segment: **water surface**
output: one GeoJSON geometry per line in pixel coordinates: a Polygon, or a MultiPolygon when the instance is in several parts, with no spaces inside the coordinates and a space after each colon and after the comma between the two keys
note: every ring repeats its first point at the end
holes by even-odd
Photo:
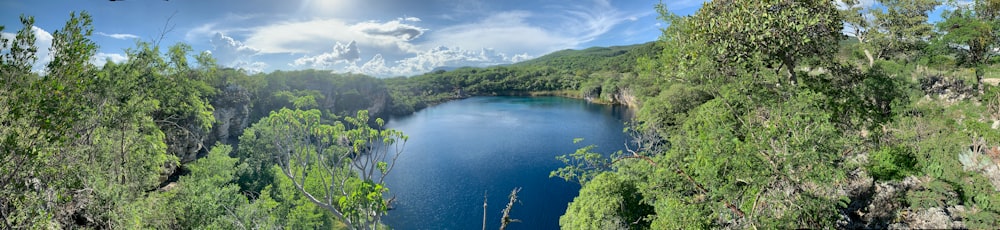
{"type": "Polygon", "coordinates": [[[508,229],[558,229],[558,217],[564,213],[568,203],[578,194],[579,184],[548,177],[549,172],[563,166],[554,156],[571,153],[587,144],[597,144],[596,151],[604,153],[620,150],[627,139],[622,131],[627,109],[620,107],[590,104],[582,100],[554,97],[476,97],[442,104],[422,110],[412,115],[389,120],[387,127],[402,131],[410,137],[403,154],[398,160],[396,167],[387,178],[390,196],[396,195],[394,207],[384,219],[386,223],[396,229],[482,229],[483,194],[488,192],[487,229],[498,229],[502,210],[513,187],[523,187],[519,194],[520,202],[514,206],[510,216],[523,222],[511,224],[508,229]],[[586,138],[583,142],[574,145],[573,138],[586,138]]]}

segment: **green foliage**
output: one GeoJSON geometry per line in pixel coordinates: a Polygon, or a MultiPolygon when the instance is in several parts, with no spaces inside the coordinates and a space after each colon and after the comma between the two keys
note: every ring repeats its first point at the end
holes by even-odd
{"type": "Polygon", "coordinates": [[[915,191],[908,192],[906,195],[906,200],[913,209],[925,209],[935,207],[942,207],[950,205],[955,205],[961,201],[954,187],[950,184],[940,180],[932,180],[922,189],[915,191]]]}
{"type": "MultiPolygon", "coordinates": [[[[391,170],[407,139],[400,131],[381,129],[385,122],[380,118],[374,119],[375,127],[369,126],[370,118],[367,111],[361,110],[354,116],[344,118],[345,124],[339,121],[329,124],[323,122],[321,112],[317,110],[302,111],[284,108],[271,114],[254,125],[253,131],[245,133],[241,139],[263,149],[273,148],[273,151],[244,155],[258,159],[243,160],[252,164],[250,167],[258,170],[266,165],[277,165],[280,176],[289,180],[293,188],[310,203],[324,210],[351,228],[373,228],[380,225],[380,217],[386,213],[388,207],[382,195],[388,191],[383,179],[391,170]]],[[[294,209],[289,210],[289,216],[304,216],[298,213],[306,210],[300,209],[310,207],[297,204],[294,209]]],[[[261,173],[250,170],[249,175],[260,175],[261,173]]]]}
{"type": "Polygon", "coordinates": [[[706,3],[689,21],[694,30],[688,35],[709,45],[708,53],[714,54],[714,59],[724,66],[728,65],[753,68],[758,68],[770,65],[780,64],[782,69],[789,73],[789,81],[794,85],[796,68],[807,57],[829,58],[834,52],[835,44],[839,40],[842,20],[831,2],[823,1],[747,1],[735,0],[731,1],[706,3]],[[763,63],[747,63],[748,59],[762,58],[763,63]]]}
{"type": "MultiPolygon", "coordinates": [[[[567,165],[549,173],[549,178],[558,177],[568,181],[573,181],[578,182],[581,186],[585,185],[591,180],[605,171],[611,168],[611,160],[600,153],[591,152],[597,146],[589,145],[582,148],[577,149],[574,153],[557,156],[556,159],[567,165]]],[[[582,141],[582,137],[574,140],[575,143],[582,141]]]]}
{"type": "MultiPolygon", "coordinates": [[[[238,193],[239,187],[231,183],[234,178],[237,159],[228,156],[232,148],[226,145],[214,146],[206,157],[187,165],[191,175],[181,177],[178,182],[178,188],[171,191],[172,195],[170,204],[176,212],[177,226],[186,229],[203,229],[213,225],[218,218],[228,215],[240,205],[247,202],[245,197],[238,193]]],[[[231,224],[227,228],[235,229],[231,224]]]]}
{"type": "Polygon", "coordinates": [[[670,85],[668,89],[662,92],[654,98],[647,100],[638,113],[638,120],[644,121],[647,126],[665,134],[675,129],[687,119],[687,113],[694,108],[713,98],[706,93],[694,87],[679,83],[670,85]]]}
{"type": "Polygon", "coordinates": [[[914,156],[908,148],[898,146],[883,148],[870,154],[869,159],[870,162],[867,168],[873,177],[874,176],[877,180],[898,180],[919,171],[919,169],[915,168],[917,162],[914,156]]]}
{"type": "Polygon", "coordinates": [[[966,66],[977,67],[978,65],[987,64],[993,54],[992,50],[1000,46],[1000,36],[996,31],[1000,30],[1000,19],[995,12],[1000,9],[1000,4],[995,3],[997,1],[979,0],[971,4],[955,6],[954,10],[945,12],[942,16],[945,19],[937,23],[937,29],[944,32],[939,42],[951,48],[953,46],[965,46],[952,48],[959,54],[961,63],[966,66]]]}
{"type": "Polygon", "coordinates": [[[649,229],[649,223],[647,215],[653,214],[653,208],[646,204],[642,203],[642,196],[632,182],[618,177],[615,173],[604,172],[594,177],[590,182],[585,184],[576,198],[570,203],[565,215],[560,218],[560,226],[564,229],[649,229]]]}

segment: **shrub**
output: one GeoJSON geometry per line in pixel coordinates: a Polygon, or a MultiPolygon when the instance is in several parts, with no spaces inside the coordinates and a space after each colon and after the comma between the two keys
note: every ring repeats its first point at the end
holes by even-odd
{"type": "Polygon", "coordinates": [[[919,171],[915,169],[917,162],[912,152],[907,148],[899,146],[895,146],[893,147],[883,148],[873,153],[869,156],[870,162],[867,168],[871,174],[878,180],[898,180],[919,171]]]}

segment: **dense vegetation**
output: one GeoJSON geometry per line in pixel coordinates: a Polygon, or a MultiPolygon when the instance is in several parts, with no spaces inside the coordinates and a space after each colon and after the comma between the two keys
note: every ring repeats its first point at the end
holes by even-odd
{"type": "Polygon", "coordinates": [[[954,4],[937,25],[929,24],[927,14],[942,2],[936,1],[878,1],[881,5],[867,9],[859,6],[840,8],[825,1],[709,1],[695,15],[678,17],[659,7],[662,19],[670,24],[659,41],[662,51],[655,59],[640,61],[639,79],[648,79],[655,87],[637,92],[642,105],[633,130],[637,148],[605,156],[586,149],[561,157],[568,165],[552,174],[585,185],[559,222],[565,229],[792,228],[991,228],[1000,224],[998,169],[1000,137],[999,90],[984,83],[997,78],[1000,22],[998,1],[978,0],[970,4],[954,4]],[[849,38],[841,34],[845,22],[851,34],[849,38]]]}
{"type": "Polygon", "coordinates": [[[113,228],[254,229],[382,228],[380,219],[392,205],[381,177],[390,171],[407,137],[398,131],[382,129],[383,118],[410,113],[444,101],[479,95],[556,95],[630,105],[639,111],[627,132],[635,138],[627,151],[609,154],[595,153],[590,146],[559,158],[568,165],[551,174],[584,185],[559,222],[566,229],[783,228],[987,227],[1000,225],[1000,89],[988,85],[1000,78],[1000,0],[978,0],[970,4],[955,4],[936,25],[927,22],[928,13],[942,2],[883,0],[878,7],[839,7],[822,1],[709,1],[694,16],[675,16],[661,6],[657,8],[668,25],[659,41],[632,46],[565,50],[514,65],[436,71],[419,76],[382,79],[317,70],[285,71],[251,75],[242,71],[219,67],[208,53],[191,54],[191,47],[180,43],[162,50],[156,43],[137,42],[124,62],[97,67],[88,62],[98,48],[89,38],[92,30],[89,14],[71,15],[64,28],[53,33],[52,59],[41,73],[31,69],[37,59],[31,17],[22,16],[22,27],[13,38],[0,43],[0,228],[113,228]]]}
{"type": "Polygon", "coordinates": [[[398,131],[381,129],[381,118],[370,119],[367,109],[376,102],[389,100],[383,82],[375,78],[313,71],[283,72],[252,76],[237,70],[219,68],[208,53],[190,55],[191,47],[180,43],[163,50],[151,43],[139,42],[127,52],[128,60],[97,67],[89,63],[98,46],[88,39],[92,32],[90,14],[72,14],[65,27],[55,32],[51,51],[53,58],[42,73],[30,70],[37,60],[32,17],[21,16],[22,27],[13,39],[3,39],[0,63],[0,138],[0,229],[42,228],[157,229],[175,228],[190,229],[277,228],[303,229],[324,228],[376,228],[388,207],[382,196],[386,191],[382,178],[392,167],[407,137],[398,131]]]}
{"type": "MultiPolygon", "coordinates": [[[[98,47],[89,38],[93,29],[90,14],[72,14],[65,27],[55,33],[51,61],[42,72],[31,70],[37,60],[32,17],[22,16],[22,27],[13,38],[2,40],[0,104],[0,135],[3,141],[0,157],[0,228],[183,228],[187,229],[220,228],[376,228],[392,201],[382,197],[388,190],[381,179],[390,171],[407,137],[397,131],[382,129],[383,117],[406,114],[443,101],[478,95],[549,93],[577,96],[576,89],[589,81],[612,84],[629,74],[618,71],[621,65],[634,66],[637,49],[650,55],[656,52],[652,43],[636,46],[559,52],[567,57],[538,59],[534,64],[439,71],[408,78],[379,79],[367,76],[315,70],[285,71],[251,75],[239,70],[219,67],[208,53],[191,54],[191,47],[180,43],[163,50],[154,42],[139,42],[127,52],[128,60],[99,67],[90,63],[98,47]],[[591,67],[584,70],[570,70],[582,65],[591,67]]],[[[603,95],[597,88],[594,100],[603,95]]]]}

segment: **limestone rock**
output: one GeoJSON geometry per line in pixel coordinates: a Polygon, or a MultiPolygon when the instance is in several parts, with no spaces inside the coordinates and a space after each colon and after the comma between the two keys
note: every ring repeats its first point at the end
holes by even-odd
{"type": "Polygon", "coordinates": [[[930,76],[920,80],[920,85],[925,94],[936,96],[936,98],[942,100],[952,103],[972,98],[975,96],[977,91],[971,86],[960,80],[941,76],[930,76]]]}
{"type": "Polygon", "coordinates": [[[239,137],[242,133],[251,123],[250,119],[251,107],[250,103],[251,97],[249,91],[237,85],[227,85],[219,94],[212,98],[212,104],[215,109],[213,113],[215,121],[210,134],[207,138],[205,144],[210,145],[221,144],[236,145],[239,137]]]}

